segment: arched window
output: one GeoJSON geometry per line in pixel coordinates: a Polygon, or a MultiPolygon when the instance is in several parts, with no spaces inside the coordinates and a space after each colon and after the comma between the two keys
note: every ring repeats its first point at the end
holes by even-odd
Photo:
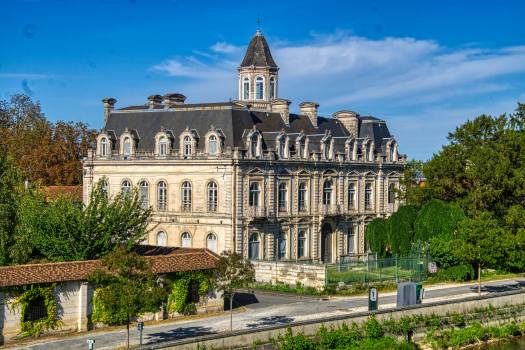
{"type": "Polygon", "coordinates": [[[371,183],[367,183],[365,187],[365,209],[367,210],[371,210],[373,205],[372,185],[371,183]]]}
{"type": "Polygon", "coordinates": [[[161,136],[159,141],[160,149],[160,155],[163,156],[167,155],[167,141],[165,137],[163,136],[161,136]]]}
{"type": "Polygon", "coordinates": [[[307,210],[307,188],[306,183],[302,182],[299,184],[298,201],[298,206],[299,212],[306,212],[307,210]]]}
{"type": "Polygon", "coordinates": [[[164,181],[160,181],[157,186],[157,210],[160,211],[164,211],[166,210],[167,198],[167,187],[165,182],[164,181]]]}
{"type": "Polygon", "coordinates": [[[104,181],[102,187],[102,188],[105,193],[105,198],[108,198],[109,194],[108,189],[108,182],[106,181],[104,181]]]}
{"type": "Polygon", "coordinates": [[[306,142],[304,138],[300,140],[300,144],[299,155],[300,158],[307,158],[306,151],[306,142]]]}
{"type": "Polygon", "coordinates": [[[216,238],[215,234],[208,234],[206,240],[206,245],[207,249],[208,249],[216,253],[217,253],[217,236],[216,238]]]}
{"type": "Polygon", "coordinates": [[[121,188],[123,193],[125,197],[129,196],[129,194],[131,190],[131,185],[130,181],[126,180],[122,182],[122,188],[121,188]]]}
{"type": "Polygon", "coordinates": [[[254,206],[256,207],[260,205],[260,192],[259,185],[257,182],[253,182],[250,186],[249,197],[249,206],[254,206]]]}
{"type": "Polygon", "coordinates": [[[161,231],[157,233],[157,246],[166,246],[167,244],[167,236],[165,232],[161,231]]]}
{"type": "Polygon", "coordinates": [[[261,77],[257,77],[256,82],[256,99],[258,100],[262,100],[264,97],[264,85],[263,78],[261,77]]]}
{"type": "Polygon", "coordinates": [[[280,143],[279,156],[282,158],[286,157],[286,141],[284,137],[281,137],[280,139],[280,143]]]}
{"type": "Polygon", "coordinates": [[[184,155],[191,155],[192,153],[192,141],[190,137],[189,136],[185,136],[184,139],[184,155]]]}
{"type": "Polygon", "coordinates": [[[333,188],[332,183],[328,180],[327,179],[324,183],[323,188],[323,205],[331,205],[333,201],[332,202],[333,188]]]}
{"type": "Polygon", "coordinates": [[[355,210],[356,208],[355,206],[356,202],[355,193],[355,185],[354,183],[350,183],[348,187],[348,210],[355,210]]]}
{"type": "Polygon", "coordinates": [[[107,138],[102,138],[101,141],[101,155],[103,156],[107,156],[108,154],[108,143],[107,138]]]}
{"type": "Polygon", "coordinates": [[[394,162],[396,160],[395,157],[395,145],[393,141],[390,145],[389,150],[390,148],[390,161],[394,162]]]}
{"type": "Polygon", "coordinates": [[[209,139],[209,154],[212,155],[216,155],[218,151],[217,142],[217,137],[214,135],[212,135],[209,139]]]}
{"type": "Polygon", "coordinates": [[[351,142],[349,146],[349,154],[348,156],[349,160],[354,160],[354,142],[351,142]]]}
{"type": "Polygon", "coordinates": [[[355,252],[355,236],[353,228],[349,228],[348,230],[347,245],[347,253],[350,254],[354,254],[355,252]]]}
{"type": "Polygon", "coordinates": [[[181,236],[181,247],[191,248],[191,237],[189,233],[188,232],[184,232],[181,236]]]}
{"type": "Polygon", "coordinates": [[[129,137],[126,137],[124,140],[124,155],[126,155],[126,156],[131,154],[131,141],[129,137]]]}
{"type": "Polygon", "coordinates": [[[298,257],[301,258],[306,256],[306,234],[304,231],[300,231],[298,235],[298,257]]]}
{"type": "Polygon", "coordinates": [[[208,185],[208,191],[207,196],[208,194],[207,200],[207,204],[208,212],[217,212],[218,197],[217,184],[214,182],[210,182],[208,185]]]}
{"type": "Polygon", "coordinates": [[[251,140],[251,154],[253,157],[258,156],[258,136],[254,134],[251,140]]]}
{"type": "Polygon", "coordinates": [[[257,233],[253,233],[250,235],[249,242],[249,259],[256,260],[260,259],[259,258],[259,247],[260,245],[259,236],[257,233]]]}
{"type": "Polygon", "coordinates": [[[279,212],[287,212],[288,210],[287,202],[288,192],[286,184],[282,182],[279,186],[278,200],[278,204],[279,208],[278,207],[279,212]]]}
{"type": "Polygon", "coordinates": [[[147,182],[146,181],[142,181],[140,184],[140,191],[141,201],[141,205],[143,209],[147,209],[149,205],[149,187],[147,182]]]}
{"type": "Polygon", "coordinates": [[[244,92],[244,100],[249,100],[249,85],[250,87],[249,78],[247,77],[245,77],[244,80],[243,88],[244,92]]]}
{"type": "Polygon", "coordinates": [[[365,152],[365,160],[368,161],[372,159],[371,152],[370,142],[369,141],[366,145],[365,152]]]}
{"type": "Polygon", "coordinates": [[[328,140],[325,141],[324,151],[324,155],[325,159],[330,159],[330,141],[328,140]]]}
{"type": "Polygon", "coordinates": [[[278,234],[278,259],[284,259],[286,258],[287,242],[287,236],[285,232],[281,231],[278,234]]]}
{"type": "Polygon", "coordinates": [[[192,203],[191,190],[191,184],[187,181],[183,183],[182,190],[182,206],[181,208],[183,212],[190,212],[191,210],[192,203]]]}
{"type": "Polygon", "coordinates": [[[275,98],[275,80],[273,76],[270,80],[270,101],[274,100],[275,98]]]}
{"type": "Polygon", "coordinates": [[[396,190],[395,184],[391,184],[389,187],[388,198],[388,203],[395,203],[395,188],[396,190]]]}

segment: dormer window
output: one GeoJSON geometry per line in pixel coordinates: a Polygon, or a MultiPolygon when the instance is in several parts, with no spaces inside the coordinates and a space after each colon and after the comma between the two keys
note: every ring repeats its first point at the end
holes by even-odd
{"type": "Polygon", "coordinates": [[[129,155],[131,154],[131,141],[129,137],[126,137],[124,140],[124,155],[128,156],[129,155]]]}
{"type": "Polygon", "coordinates": [[[367,143],[366,145],[365,156],[366,160],[370,160],[371,158],[371,150],[370,143],[367,143]]]}
{"type": "Polygon", "coordinates": [[[160,149],[160,155],[163,156],[167,155],[167,142],[166,137],[162,136],[159,141],[160,149]]]}
{"type": "Polygon", "coordinates": [[[300,140],[299,154],[300,158],[307,158],[306,151],[306,142],[304,138],[300,140]]]}
{"type": "Polygon", "coordinates": [[[281,137],[280,142],[280,152],[279,154],[281,158],[285,158],[286,156],[286,141],[284,137],[281,137]]]}
{"type": "Polygon", "coordinates": [[[256,99],[258,100],[262,100],[264,97],[264,82],[262,77],[257,77],[256,82],[256,99]]]}
{"type": "Polygon", "coordinates": [[[249,100],[249,85],[250,87],[249,79],[250,78],[246,77],[244,79],[243,89],[244,93],[244,100],[249,100]]]}
{"type": "Polygon", "coordinates": [[[185,136],[184,141],[184,155],[191,155],[192,153],[192,144],[191,137],[187,136],[185,136]]]}
{"type": "Polygon", "coordinates": [[[395,144],[393,141],[390,145],[389,150],[390,148],[390,161],[393,162],[396,160],[395,153],[395,144]]]}
{"type": "Polygon", "coordinates": [[[108,154],[108,143],[107,138],[102,138],[101,143],[101,155],[103,156],[107,156],[108,154]]]}
{"type": "Polygon", "coordinates": [[[251,154],[253,157],[258,156],[257,148],[258,144],[258,137],[257,135],[253,135],[251,139],[251,154]]]}
{"type": "Polygon", "coordinates": [[[275,98],[275,79],[273,76],[270,80],[270,101],[273,101],[275,98]]]}
{"type": "Polygon", "coordinates": [[[354,153],[355,143],[353,142],[351,142],[349,146],[349,154],[348,156],[349,160],[354,160],[354,153]]]}
{"type": "Polygon", "coordinates": [[[217,153],[217,149],[218,149],[217,145],[217,141],[218,141],[216,136],[212,135],[209,140],[209,143],[210,155],[216,155],[217,153]]]}

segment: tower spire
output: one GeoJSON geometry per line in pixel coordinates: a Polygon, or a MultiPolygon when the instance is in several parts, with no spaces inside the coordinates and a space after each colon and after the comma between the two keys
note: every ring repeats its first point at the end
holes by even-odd
{"type": "Polygon", "coordinates": [[[259,14],[258,17],[258,23],[257,21],[258,25],[257,33],[260,33],[259,24],[260,26],[259,14]]]}

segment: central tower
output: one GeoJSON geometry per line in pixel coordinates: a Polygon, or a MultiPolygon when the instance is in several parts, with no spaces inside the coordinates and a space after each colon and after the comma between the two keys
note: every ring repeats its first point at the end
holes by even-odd
{"type": "Polygon", "coordinates": [[[242,101],[250,102],[255,109],[262,109],[269,110],[271,101],[277,98],[278,71],[279,69],[273,59],[267,43],[262,34],[257,30],[248,47],[245,57],[238,70],[239,74],[239,100],[242,101]]]}

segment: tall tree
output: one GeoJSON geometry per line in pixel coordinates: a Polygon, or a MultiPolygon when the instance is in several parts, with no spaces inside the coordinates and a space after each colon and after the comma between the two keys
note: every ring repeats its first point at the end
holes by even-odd
{"type": "Polygon", "coordinates": [[[414,238],[414,223],[416,216],[415,208],[409,205],[399,206],[397,211],[388,219],[389,231],[388,238],[389,236],[392,255],[393,254],[398,254],[401,256],[409,256],[414,238]]]}
{"type": "Polygon", "coordinates": [[[243,259],[242,255],[235,252],[224,251],[216,265],[216,275],[213,281],[213,285],[216,290],[223,292],[223,298],[228,297],[230,301],[230,332],[232,329],[233,299],[236,293],[240,288],[248,286],[251,283],[255,282],[255,271],[252,263],[247,259],[243,259]]]}
{"type": "Polygon", "coordinates": [[[365,235],[371,251],[375,252],[381,256],[385,255],[385,245],[390,243],[390,239],[388,235],[389,231],[389,225],[388,220],[384,218],[379,217],[374,219],[370,222],[366,228],[365,235]]]}
{"type": "Polygon", "coordinates": [[[88,277],[88,281],[97,289],[96,295],[104,307],[117,310],[126,314],[126,347],[129,348],[129,330],[130,318],[149,312],[156,312],[167,299],[171,291],[171,282],[167,279],[162,278],[152,272],[153,261],[128,250],[126,246],[122,245],[117,250],[101,258],[101,266],[88,277]]]}

